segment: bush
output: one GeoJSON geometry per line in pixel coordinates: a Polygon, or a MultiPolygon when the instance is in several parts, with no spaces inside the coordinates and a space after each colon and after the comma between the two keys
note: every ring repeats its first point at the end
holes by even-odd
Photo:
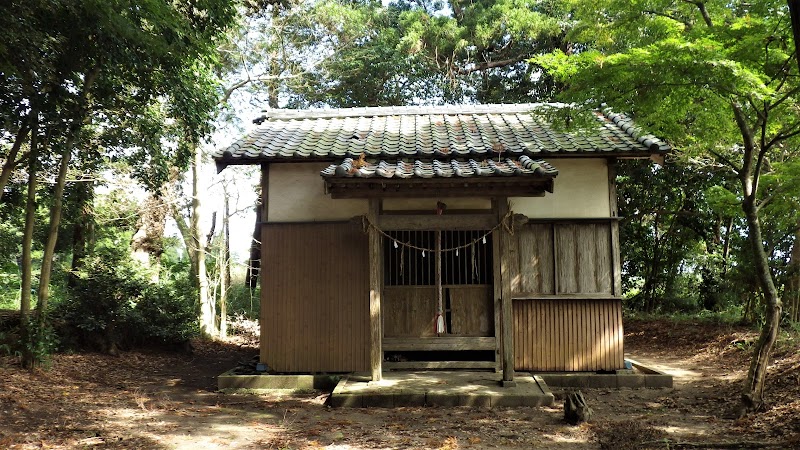
{"type": "Polygon", "coordinates": [[[58,328],[63,341],[68,347],[89,348],[114,353],[120,348],[127,348],[144,345],[171,345],[183,343],[198,332],[192,296],[192,288],[181,284],[180,280],[171,279],[161,284],[149,282],[145,270],[132,261],[125,249],[109,248],[99,248],[95,254],[85,260],[85,265],[74,278],[66,299],[55,306],[55,317],[60,319],[58,328]]]}
{"type": "Polygon", "coordinates": [[[151,285],[144,291],[142,296],[131,312],[130,317],[130,326],[136,332],[130,334],[134,344],[139,345],[155,344],[160,345],[168,345],[185,342],[200,333],[197,321],[197,315],[193,306],[192,290],[191,286],[176,286],[176,283],[166,285],[151,285]]]}

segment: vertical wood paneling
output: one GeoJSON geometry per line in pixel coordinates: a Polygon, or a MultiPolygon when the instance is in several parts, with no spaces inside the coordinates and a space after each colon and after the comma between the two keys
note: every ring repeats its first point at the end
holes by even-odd
{"type": "Polygon", "coordinates": [[[384,333],[384,337],[431,337],[436,336],[435,330],[436,310],[436,289],[432,286],[394,286],[384,288],[384,333]]]}
{"type": "Polygon", "coordinates": [[[553,231],[552,224],[532,224],[520,228],[518,233],[518,244],[519,248],[518,257],[515,261],[512,273],[516,275],[512,280],[512,289],[516,292],[526,292],[546,294],[555,294],[553,272],[554,268],[553,259],[553,231]]]}
{"type": "Polygon", "coordinates": [[[584,300],[548,299],[516,299],[513,305],[513,321],[515,342],[525,343],[515,347],[514,364],[517,371],[600,371],[621,369],[624,364],[622,341],[623,334],[621,300],[617,299],[588,299],[584,300]]]}
{"type": "Polygon", "coordinates": [[[579,274],[578,247],[578,225],[574,224],[557,224],[555,227],[555,242],[556,252],[555,257],[557,261],[557,279],[558,293],[575,293],[579,292],[578,279],[579,274]]]}
{"type": "Polygon", "coordinates": [[[369,304],[367,250],[367,236],[356,226],[346,223],[322,223],[318,224],[269,224],[262,227],[261,359],[277,372],[345,372],[369,369],[369,304]]]}
{"type": "Polygon", "coordinates": [[[494,336],[494,322],[491,286],[482,285],[469,286],[468,285],[446,287],[451,300],[451,334],[462,336],[494,336]]]}
{"type": "MultiPolygon", "coordinates": [[[[613,286],[613,267],[611,243],[611,223],[588,223],[584,224],[554,224],[556,278],[555,283],[560,294],[595,294],[599,293],[612,294],[613,286]]],[[[520,291],[524,292],[537,292],[535,291],[520,291]]]]}

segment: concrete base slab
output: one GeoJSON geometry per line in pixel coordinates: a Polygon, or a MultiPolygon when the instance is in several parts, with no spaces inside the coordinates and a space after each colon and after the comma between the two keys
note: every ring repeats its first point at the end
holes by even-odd
{"type": "Polygon", "coordinates": [[[493,372],[475,372],[421,371],[419,372],[388,372],[383,374],[383,380],[379,383],[370,383],[369,378],[361,374],[355,374],[342,378],[331,395],[331,405],[335,407],[389,407],[412,406],[440,406],[445,407],[462,406],[483,407],[487,408],[506,406],[549,406],[554,402],[554,396],[542,378],[525,373],[519,373],[515,375],[516,386],[502,387],[502,374],[493,372]]]}
{"type": "Polygon", "coordinates": [[[217,377],[219,391],[297,391],[328,390],[332,389],[340,379],[341,375],[306,375],[302,374],[292,375],[272,375],[268,374],[250,375],[240,375],[236,374],[231,370],[217,377]]]}
{"type": "Polygon", "coordinates": [[[549,386],[565,388],[673,388],[673,376],[648,367],[633,360],[627,359],[636,370],[619,370],[612,374],[601,374],[590,372],[550,373],[537,373],[549,386]]]}

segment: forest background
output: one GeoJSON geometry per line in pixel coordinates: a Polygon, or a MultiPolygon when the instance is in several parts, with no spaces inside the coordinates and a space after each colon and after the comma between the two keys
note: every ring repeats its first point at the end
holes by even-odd
{"type": "Polygon", "coordinates": [[[251,222],[246,230],[235,229],[235,234],[251,234],[255,225],[256,172],[236,167],[214,176],[207,154],[243,133],[262,109],[460,103],[570,102],[570,126],[580,127],[587,112],[603,103],[633,118],[640,127],[668,141],[676,150],[662,166],[620,161],[617,179],[626,313],[683,315],[749,323],[761,330],[742,398],[745,410],[759,410],[770,351],[780,332],[797,332],[800,319],[800,106],[799,67],[791,11],[797,12],[797,1],[608,0],[378,1],[203,0],[197,1],[5,0],[0,18],[0,158],[0,308],[20,310],[20,327],[0,337],[0,351],[17,354],[26,368],[46,364],[48,354],[59,349],[95,348],[112,353],[143,344],[175,345],[196,335],[225,336],[231,315],[257,316],[257,244],[233,251],[254,257],[232,262],[230,223],[240,216],[251,222]]]}

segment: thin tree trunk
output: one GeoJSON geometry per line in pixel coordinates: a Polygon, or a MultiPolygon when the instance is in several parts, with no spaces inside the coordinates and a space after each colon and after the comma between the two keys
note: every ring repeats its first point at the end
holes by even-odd
{"type": "Polygon", "coordinates": [[[38,112],[34,109],[31,113],[33,118],[31,134],[31,145],[29,156],[28,177],[25,222],[22,241],[21,269],[21,283],[20,308],[22,335],[22,366],[29,369],[34,367],[33,355],[31,351],[31,323],[30,319],[32,278],[33,271],[32,264],[32,246],[36,206],[36,198],[38,150],[38,112]]]}
{"type": "Polygon", "coordinates": [[[6,159],[0,172],[0,199],[2,198],[4,189],[8,182],[13,171],[20,162],[17,158],[19,151],[26,140],[26,137],[30,129],[29,125],[26,121],[18,131],[11,149],[6,157],[6,159]]]}
{"type": "Polygon", "coordinates": [[[731,242],[731,236],[734,222],[734,218],[732,216],[728,222],[726,229],[724,240],[722,260],[723,266],[723,276],[727,275],[728,270],[729,266],[729,262],[731,242]]]}
{"type": "Polygon", "coordinates": [[[800,319],[800,228],[795,234],[795,239],[793,244],[787,272],[788,278],[784,291],[785,302],[790,321],[797,323],[800,319]]]}
{"type": "Polygon", "coordinates": [[[250,289],[254,290],[258,285],[261,262],[261,238],[260,234],[261,226],[260,222],[261,222],[263,216],[262,209],[266,207],[263,201],[261,193],[259,193],[256,205],[256,217],[250,250],[247,282],[250,289]]]}
{"type": "Polygon", "coordinates": [[[755,347],[753,356],[742,394],[742,403],[746,412],[759,410],[764,403],[763,394],[771,350],[777,338],[779,328],[782,305],[769,267],[768,257],[764,249],[760,223],[757,208],[754,203],[752,196],[746,196],[743,205],[749,232],[749,239],[753,253],[756,272],[763,294],[766,308],[765,319],[760,335],[755,347]]]}
{"type": "Polygon", "coordinates": [[[227,186],[223,185],[224,204],[223,223],[223,240],[220,260],[222,264],[220,272],[220,311],[219,334],[221,338],[227,337],[227,301],[228,289],[231,277],[230,272],[230,244],[229,221],[230,216],[229,201],[227,190],[227,186]]]}
{"type": "Polygon", "coordinates": [[[62,152],[61,161],[54,191],[49,228],[42,259],[39,282],[38,299],[36,310],[38,327],[44,324],[49,295],[49,288],[52,271],[53,258],[57,240],[63,206],[63,198],[68,170],[73,148],[86,119],[87,113],[86,109],[88,97],[94,82],[99,73],[99,67],[95,67],[84,76],[84,81],[77,110],[75,114],[75,120],[70,128],[69,133],[62,152]]]}
{"type": "Polygon", "coordinates": [[[81,180],[77,182],[75,193],[79,208],[79,216],[75,223],[73,228],[72,245],[72,258],[70,274],[68,278],[68,282],[71,287],[75,286],[75,282],[77,278],[78,271],[83,267],[85,258],[90,251],[93,239],[94,217],[93,201],[94,195],[94,188],[93,181],[85,180],[81,180]]]}
{"type": "Polygon", "coordinates": [[[777,338],[782,306],[769,265],[769,259],[764,247],[760,221],[758,216],[759,210],[756,202],[762,164],[768,149],[762,135],[761,149],[756,146],[754,134],[742,109],[737,103],[732,103],[732,110],[743,139],[743,164],[738,173],[743,195],[742,206],[748,228],[748,237],[751,247],[755,271],[766,308],[764,321],[759,338],[755,345],[750,367],[743,388],[741,397],[742,405],[741,415],[759,410],[764,404],[763,394],[771,350],[777,338]]]}
{"type": "Polygon", "coordinates": [[[53,259],[56,245],[61,217],[65,184],[75,136],[77,132],[76,130],[66,143],[62,154],[61,161],[54,191],[53,192],[53,203],[51,207],[51,214],[49,228],[45,246],[43,253],[38,292],[38,300],[36,308],[36,315],[37,323],[40,327],[44,322],[49,296],[49,288],[52,271],[53,259]]]}

